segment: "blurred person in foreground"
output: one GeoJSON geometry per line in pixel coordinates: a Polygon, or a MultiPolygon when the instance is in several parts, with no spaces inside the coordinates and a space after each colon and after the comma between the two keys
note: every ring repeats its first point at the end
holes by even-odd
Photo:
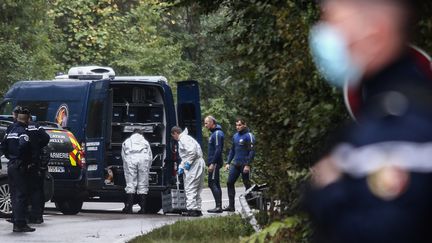
{"type": "Polygon", "coordinates": [[[430,66],[419,65],[414,57],[410,54],[408,45],[418,2],[413,0],[329,0],[321,2],[322,14],[321,21],[312,28],[310,38],[311,51],[318,68],[329,82],[338,86],[355,87],[361,91],[361,107],[357,122],[349,125],[340,131],[339,137],[327,154],[312,169],[311,187],[306,194],[306,205],[315,228],[315,241],[323,242],[432,242],[432,232],[429,228],[432,224],[432,82],[430,66]]]}

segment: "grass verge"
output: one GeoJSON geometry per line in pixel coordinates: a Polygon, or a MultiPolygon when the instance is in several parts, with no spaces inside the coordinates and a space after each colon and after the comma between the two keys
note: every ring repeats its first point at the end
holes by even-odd
{"type": "Polygon", "coordinates": [[[224,243],[230,243],[239,242],[240,238],[251,235],[254,231],[250,224],[241,218],[240,215],[229,215],[231,216],[219,217],[202,218],[194,220],[187,220],[178,221],[173,224],[164,226],[154,230],[147,234],[136,238],[128,242],[135,243],[159,242],[166,243],[178,243],[185,242],[196,243],[201,242],[224,243]]]}

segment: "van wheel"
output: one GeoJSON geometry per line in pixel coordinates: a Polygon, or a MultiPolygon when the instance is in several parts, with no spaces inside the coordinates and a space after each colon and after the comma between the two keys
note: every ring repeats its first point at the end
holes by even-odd
{"type": "Polygon", "coordinates": [[[57,209],[65,215],[75,215],[81,211],[83,203],[83,200],[77,199],[59,199],[61,200],[56,200],[55,205],[57,209]]]}
{"type": "Polygon", "coordinates": [[[0,180],[0,217],[11,217],[12,213],[12,207],[10,193],[10,189],[7,178],[5,178],[0,180]]]}
{"type": "Polygon", "coordinates": [[[153,214],[155,214],[159,212],[162,207],[162,200],[161,196],[152,196],[147,199],[146,208],[145,206],[146,212],[146,213],[153,214]]]}

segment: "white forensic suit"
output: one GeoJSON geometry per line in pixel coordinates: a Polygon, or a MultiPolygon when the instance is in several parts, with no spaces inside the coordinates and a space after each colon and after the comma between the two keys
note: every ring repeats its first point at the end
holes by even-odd
{"type": "Polygon", "coordinates": [[[138,194],[147,194],[149,189],[149,173],[153,157],[150,145],[148,141],[139,133],[134,133],[128,138],[123,142],[121,156],[122,154],[124,172],[126,183],[125,190],[127,194],[134,194],[135,192],[138,194]]]}
{"type": "Polygon", "coordinates": [[[179,154],[183,162],[178,166],[185,169],[184,176],[184,187],[186,195],[186,206],[187,210],[201,210],[201,205],[202,201],[200,195],[204,185],[204,178],[205,162],[203,158],[203,154],[200,146],[197,141],[188,135],[187,128],[179,136],[179,154]],[[186,162],[190,163],[190,169],[186,171],[185,166],[186,162]]]}

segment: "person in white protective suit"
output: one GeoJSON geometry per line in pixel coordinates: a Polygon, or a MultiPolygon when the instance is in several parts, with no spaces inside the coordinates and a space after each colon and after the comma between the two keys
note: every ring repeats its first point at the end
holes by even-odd
{"type": "Polygon", "coordinates": [[[200,146],[197,141],[188,135],[187,128],[184,132],[180,127],[175,126],[171,130],[172,138],[178,141],[179,145],[178,149],[181,160],[178,170],[178,174],[180,175],[184,174],[184,186],[186,197],[186,205],[187,211],[182,215],[196,217],[202,216],[201,207],[202,200],[200,196],[204,183],[204,178],[205,162],[203,158],[203,154],[200,146]]]}
{"type": "Polygon", "coordinates": [[[141,209],[137,212],[142,214],[145,213],[146,202],[146,198],[149,188],[149,173],[153,157],[149,142],[142,136],[142,130],[136,129],[131,136],[124,141],[122,145],[122,152],[121,152],[126,183],[125,191],[127,195],[124,208],[121,212],[129,214],[133,212],[132,209],[134,202],[135,193],[138,193],[138,202],[141,209]]]}

